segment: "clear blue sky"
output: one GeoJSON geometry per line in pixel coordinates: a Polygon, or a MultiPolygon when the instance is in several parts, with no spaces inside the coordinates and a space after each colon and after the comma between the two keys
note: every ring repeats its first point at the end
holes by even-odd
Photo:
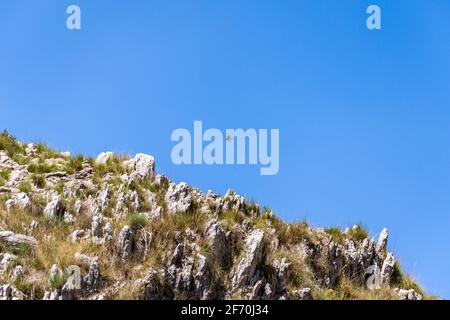
{"type": "Polygon", "coordinates": [[[362,221],[374,236],[385,226],[391,231],[390,246],[405,267],[432,293],[450,298],[450,147],[450,2],[446,0],[395,0],[223,1],[211,0],[172,1],[0,0],[0,126],[24,140],[46,142],[59,149],[92,155],[108,150],[130,153],[141,152],[153,154],[157,160],[157,169],[175,180],[224,193],[229,187],[272,208],[282,217],[292,221],[305,218],[317,226],[348,226],[362,221]],[[261,177],[257,166],[232,167],[174,166],[170,159],[172,129],[192,127],[194,120],[202,120],[205,127],[228,128],[280,128],[280,173],[274,177],[261,177]],[[382,10],[382,31],[372,32],[365,27],[366,9],[369,4],[379,4],[382,10]],[[67,5],[79,4],[82,11],[82,31],[68,31],[65,26],[67,5]]]}

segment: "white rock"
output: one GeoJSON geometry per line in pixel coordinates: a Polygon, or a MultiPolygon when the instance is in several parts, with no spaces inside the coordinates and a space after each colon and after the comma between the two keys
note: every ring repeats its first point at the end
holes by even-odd
{"type": "Polygon", "coordinates": [[[0,253],[0,273],[7,271],[7,270],[9,267],[17,258],[15,255],[7,253],[0,253]]]}
{"type": "Polygon", "coordinates": [[[21,192],[15,195],[10,199],[5,202],[5,206],[8,212],[9,212],[14,208],[25,210],[31,210],[32,204],[31,200],[30,199],[26,193],[21,192]]]}
{"type": "Polygon", "coordinates": [[[182,182],[177,185],[172,184],[169,188],[167,192],[165,197],[167,204],[168,208],[168,212],[171,214],[188,212],[192,207],[193,202],[191,194],[191,190],[190,186],[183,182],[182,182]]]}
{"type": "Polygon", "coordinates": [[[383,263],[381,271],[381,277],[382,283],[390,284],[391,277],[394,271],[395,259],[393,254],[394,253],[388,252],[386,258],[383,263]]]}
{"type": "Polygon", "coordinates": [[[240,262],[237,268],[233,278],[233,288],[236,289],[236,288],[246,284],[251,284],[256,271],[258,265],[262,262],[264,245],[264,232],[261,230],[253,230],[246,238],[245,246],[245,250],[246,256],[240,262]]]}
{"type": "Polygon", "coordinates": [[[11,231],[0,231],[0,242],[6,242],[12,245],[18,246],[24,244],[34,246],[38,243],[37,242],[35,238],[19,234],[16,234],[11,231]]]}
{"type": "Polygon", "coordinates": [[[114,155],[114,153],[112,152],[101,152],[97,157],[95,161],[96,164],[106,164],[108,160],[112,158],[114,155]]]}
{"type": "Polygon", "coordinates": [[[153,156],[140,153],[135,155],[134,162],[135,170],[141,177],[149,179],[153,179],[154,178],[155,170],[155,161],[153,156]]]}
{"type": "Polygon", "coordinates": [[[116,245],[117,249],[119,255],[123,261],[127,260],[131,255],[133,247],[133,234],[129,226],[124,226],[120,232],[117,241],[116,245]]]}
{"type": "Polygon", "coordinates": [[[62,216],[63,215],[61,201],[61,196],[59,195],[55,195],[52,199],[46,206],[43,212],[44,216],[48,218],[54,218],[58,216],[62,216]]]}
{"type": "Polygon", "coordinates": [[[413,289],[408,290],[402,289],[398,289],[399,288],[395,289],[395,291],[399,296],[400,300],[422,300],[422,296],[419,294],[413,289]]]}
{"type": "Polygon", "coordinates": [[[386,251],[387,247],[388,238],[389,234],[388,230],[385,227],[380,234],[379,237],[376,247],[376,252],[378,257],[382,257],[386,251]]]}

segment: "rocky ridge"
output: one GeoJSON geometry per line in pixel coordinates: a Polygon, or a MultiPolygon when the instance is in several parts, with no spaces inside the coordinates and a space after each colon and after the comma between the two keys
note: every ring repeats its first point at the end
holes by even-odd
{"type": "Polygon", "coordinates": [[[139,154],[133,157],[120,156],[110,152],[103,152],[95,159],[55,151],[41,144],[23,144],[5,132],[0,135],[0,299],[33,299],[56,300],[83,299],[386,299],[420,300],[428,297],[418,285],[402,271],[393,253],[388,251],[388,232],[385,228],[376,241],[359,225],[343,230],[336,228],[312,228],[305,222],[290,224],[283,222],[269,209],[260,206],[231,191],[222,196],[209,191],[207,195],[185,183],[175,183],[155,171],[155,160],[151,155],[139,154]]]}

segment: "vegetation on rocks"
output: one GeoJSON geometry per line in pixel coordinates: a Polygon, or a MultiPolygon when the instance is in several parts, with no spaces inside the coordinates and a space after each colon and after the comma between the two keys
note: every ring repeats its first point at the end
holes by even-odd
{"type": "Polygon", "coordinates": [[[10,290],[0,290],[3,299],[304,299],[431,299],[414,280],[402,271],[399,263],[387,249],[388,232],[384,229],[377,240],[370,237],[365,229],[359,225],[343,230],[336,228],[312,228],[307,222],[285,223],[269,209],[264,209],[232,191],[223,196],[210,192],[206,194],[184,183],[175,184],[163,175],[156,175],[154,157],[142,154],[132,157],[103,153],[94,159],[56,151],[42,144],[24,144],[5,132],[0,135],[0,286],[10,290]],[[376,288],[369,288],[371,266],[376,268],[376,288]],[[74,279],[73,269],[79,270],[79,279],[74,279]]]}

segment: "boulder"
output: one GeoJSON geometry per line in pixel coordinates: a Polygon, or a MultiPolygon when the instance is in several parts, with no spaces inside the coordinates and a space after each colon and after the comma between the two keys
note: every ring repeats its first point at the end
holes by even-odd
{"type": "Polygon", "coordinates": [[[135,172],[141,176],[143,178],[149,179],[153,179],[155,174],[155,161],[153,156],[148,155],[140,153],[135,156],[134,160],[135,172]]]}
{"type": "Polygon", "coordinates": [[[10,212],[13,208],[31,211],[32,205],[32,203],[30,199],[26,193],[21,192],[15,195],[10,199],[5,202],[5,206],[8,212],[10,212]]]}
{"type": "Polygon", "coordinates": [[[422,296],[419,294],[413,289],[408,290],[402,289],[398,289],[398,288],[394,290],[398,295],[401,301],[402,300],[422,300],[422,296]]]}
{"type": "Polygon", "coordinates": [[[55,195],[52,199],[46,206],[44,209],[43,213],[46,218],[50,218],[50,219],[58,217],[63,217],[64,215],[64,209],[61,202],[61,196],[59,195],[55,195]]]}
{"type": "Polygon", "coordinates": [[[247,237],[245,243],[245,256],[240,262],[234,274],[232,281],[232,285],[234,289],[235,289],[241,286],[254,284],[257,280],[256,273],[258,267],[262,263],[264,250],[264,232],[261,230],[253,230],[247,237]]]}
{"type": "Polygon", "coordinates": [[[193,200],[191,194],[191,188],[186,183],[182,182],[177,185],[172,184],[169,188],[166,194],[165,199],[167,203],[168,209],[169,214],[181,213],[185,213],[191,210],[193,206],[193,200]]]}
{"type": "Polygon", "coordinates": [[[23,235],[21,234],[15,234],[14,232],[10,231],[0,231],[0,242],[2,242],[15,246],[26,245],[35,246],[37,243],[36,239],[32,237],[23,235]]]}
{"type": "Polygon", "coordinates": [[[112,152],[101,152],[97,157],[95,161],[95,163],[99,165],[103,165],[107,163],[108,160],[114,157],[114,153],[112,152]]]}

